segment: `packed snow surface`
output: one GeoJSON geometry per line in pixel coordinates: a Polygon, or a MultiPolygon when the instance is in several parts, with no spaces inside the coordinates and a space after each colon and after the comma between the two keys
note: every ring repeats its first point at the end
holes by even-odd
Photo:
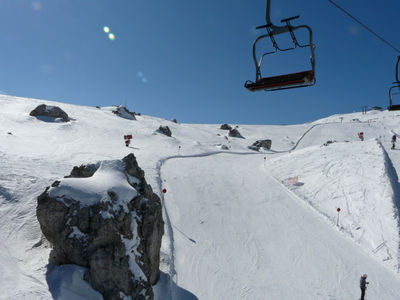
{"type": "MultiPolygon", "coordinates": [[[[74,265],[56,266],[51,263],[50,246],[42,236],[36,217],[36,197],[56,180],[61,180],[60,201],[64,193],[73,194],[88,205],[93,201],[105,201],[107,192],[102,183],[109,182],[126,200],[137,192],[127,183],[137,180],[124,174],[118,161],[129,153],[134,153],[150,184],[163,200],[165,228],[161,252],[161,278],[154,288],[156,300],[237,299],[359,299],[359,277],[367,272],[369,284],[366,295],[370,299],[400,299],[399,252],[399,221],[400,193],[398,175],[400,159],[400,150],[390,150],[392,135],[400,133],[400,114],[387,111],[336,115],[310,123],[288,126],[250,125],[230,124],[239,130],[243,138],[233,138],[217,124],[178,124],[164,119],[142,115],[132,120],[113,114],[111,108],[86,107],[48,101],[7,96],[0,97],[0,261],[1,299],[103,299],[82,279],[85,269],[74,265]],[[47,122],[28,115],[39,104],[59,106],[72,118],[68,123],[47,122]],[[62,177],[69,174],[73,166],[99,162],[101,167],[91,178],[77,179],[62,177]],[[272,150],[252,151],[247,147],[261,139],[272,139],[272,150]],[[160,125],[171,128],[172,138],[156,132],[160,125]],[[123,136],[133,134],[132,145],[126,148],[123,136]],[[358,132],[364,132],[365,141],[359,141],[358,132]],[[85,194],[78,192],[83,186],[85,194]]],[[[126,248],[136,248],[133,241],[126,248]]],[[[81,234],[77,228],[71,234],[81,234]]]]}

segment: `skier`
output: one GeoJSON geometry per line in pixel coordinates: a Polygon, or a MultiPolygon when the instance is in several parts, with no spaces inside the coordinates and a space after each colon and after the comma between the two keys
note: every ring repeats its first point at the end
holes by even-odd
{"type": "Polygon", "coordinates": [[[390,149],[395,149],[396,137],[397,139],[396,135],[393,135],[392,138],[392,148],[390,149]]]}
{"type": "Polygon", "coordinates": [[[362,141],[364,141],[364,133],[363,132],[359,132],[358,135],[359,139],[362,141]]]}
{"type": "Polygon", "coordinates": [[[365,286],[370,283],[366,281],[367,275],[365,274],[363,274],[360,279],[361,298],[359,299],[361,300],[365,300],[365,292],[367,287],[365,286]]]}

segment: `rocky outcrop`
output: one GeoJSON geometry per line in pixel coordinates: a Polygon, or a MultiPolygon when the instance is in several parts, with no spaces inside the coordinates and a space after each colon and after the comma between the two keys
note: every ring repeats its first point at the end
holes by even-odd
{"type": "Polygon", "coordinates": [[[34,116],[39,118],[41,117],[50,118],[54,120],[60,120],[64,122],[68,122],[70,120],[68,114],[59,107],[55,106],[51,106],[43,104],[38,106],[35,109],[30,112],[30,116],[34,116]]]}
{"type": "Polygon", "coordinates": [[[225,123],[226,124],[222,124],[220,127],[220,129],[225,130],[230,130],[233,128],[231,126],[225,123]]]}
{"type": "Polygon", "coordinates": [[[229,130],[228,136],[229,135],[231,137],[243,138],[243,136],[242,136],[237,128],[236,128],[229,130]]]}
{"type": "Polygon", "coordinates": [[[175,123],[179,123],[178,122],[176,118],[174,118],[170,120],[172,121],[171,122],[175,123]]]}
{"type": "Polygon", "coordinates": [[[269,150],[270,150],[272,145],[272,141],[270,139],[266,139],[264,140],[258,140],[255,142],[250,146],[247,148],[257,151],[259,151],[261,147],[262,148],[269,150]]]}
{"type": "Polygon", "coordinates": [[[169,137],[171,137],[172,133],[169,127],[167,126],[160,126],[157,131],[158,132],[163,134],[169,137]]]}
{"type": "Polygon", "coordinates": [[[329,146],[331,144],[336,142],[336,140],[331,141],[333,140],[328,140],[327,142],[322,145],[325,146],[329,146]]]}
{"type": "Polygon", "coordinates": [[[130,154],[122,160],[106,161],[85,166],[75,167],[69,176],[53,183],[38,197],[37,214],[41,229],[45,236],[52,244],[56,261],[60,264],[76,264],[87,268],[84,279],[90,283],[92,287],[102,293],[105,300],[123,299],[128,296],[134,299],[154,299],[151,285],[157,282],[159,275],[159,267],[161,240],[164,231],[160,199],[152,190],[151,186],[146,183],[143,172],[138,165],[134,155],[130,154]]]}
{"type": "Polygon", "coordinates": [[[87,178],[93,176],[93,175],[97,170],[98,169],[100,164],[98,163],[96,164],[82,165],[78,167],[76,166],[74,166],[72,171],[71,171],[70,175],[66,176],[63,177],[66,178],[87,178]]]}
{"type": "Polygon", "coordinates": [[[132,120],[136,120],[135,114],[134,112],[130,112],[126,107],[119,105],[121,106],[117,106],[112,112],[118,116],[125,119],[132,120]]]}

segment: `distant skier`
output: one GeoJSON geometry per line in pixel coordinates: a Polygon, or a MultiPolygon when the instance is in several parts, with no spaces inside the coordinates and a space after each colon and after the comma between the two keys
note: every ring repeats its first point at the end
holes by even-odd
{"type": "Polygon", "coordinates": [[[395,136],[397,135],[393,135],[392,138],[392,148],[390,149],[395,149],[395,145],[397,137],[395,136]]]}
{"type": "Polygon", "coordinates": [[[363,132],[359,132],[358,135],[359,139],[362,141],[364,141],[364,133],[363,132]]]}
{"type": "Polygon", "coordinates": [[[365,292],[367,288],[366,285],[370,283],[366,281],[367,275],[365,274],[363,274],[360,279],[361,298],[359,299],[361,300],[365,300],[365,292]]]}
{"type": "Polygon", "coordinates": [[[128,138],[126,141],[125,139],[125,144],[127,148],[130,144],[130,140],[128,138]]]}

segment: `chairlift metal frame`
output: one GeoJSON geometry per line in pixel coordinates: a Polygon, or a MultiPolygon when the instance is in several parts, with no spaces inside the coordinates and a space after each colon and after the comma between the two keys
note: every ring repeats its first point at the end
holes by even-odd
{"type": "Polygon", "coordinates": [[[283,26],[277,26],[272,23],[270,16],[271,0],[266,0],[266,24],[256,27],[256,29],[266,28],[267,33],[260,36],[253,42],[253,58],[256,69],[256,80],[255,82],[248,80],[245,82],[245,86],[248,90],[253,91],[263,90],[268,91],[287,89],[310,86],[314,85],[316,81],[315,76],[315,56],[312,32],[311,28],[308,25],[292,26],[290,22],[300,17],[298,16],[282,19],[281,22],[287,24],[283,26]],[[262,77],[261,70],[261,65],[265,56],[282,51],[282,52],[296,49],[297,47],[302,48],[310,47],[311,55],[310,59],[311,63],[311,70],[300,72],[270,77],[262,77]],[[275,51],[265,52],[258,60],[256,53],[257,43],[264,38],[269,38],[271,41],[275,51]],[[293,47],[285,48],[280,48],[275,38],[276,35],[282,34],[290,32],[293,44],[293,47]],[[301,44],[298,42],[294,32],[300,29],[305,29],[308,31],[309,39],[309,44],[301,44]]]}
{"type": "Polygon", "coordinates": [[[391,84],[395,84],[389,88],[389,105],[388,109],[389,111],[400,110],[400,104],[395,104],[394,106],[392,101],[393,95],[393,89],[398,88],[399,88],[400,91],[399,71],[400,56],[399,55],[396,64],[396,71],[395,75],[396,77],[396,81],[391,84]]]}

